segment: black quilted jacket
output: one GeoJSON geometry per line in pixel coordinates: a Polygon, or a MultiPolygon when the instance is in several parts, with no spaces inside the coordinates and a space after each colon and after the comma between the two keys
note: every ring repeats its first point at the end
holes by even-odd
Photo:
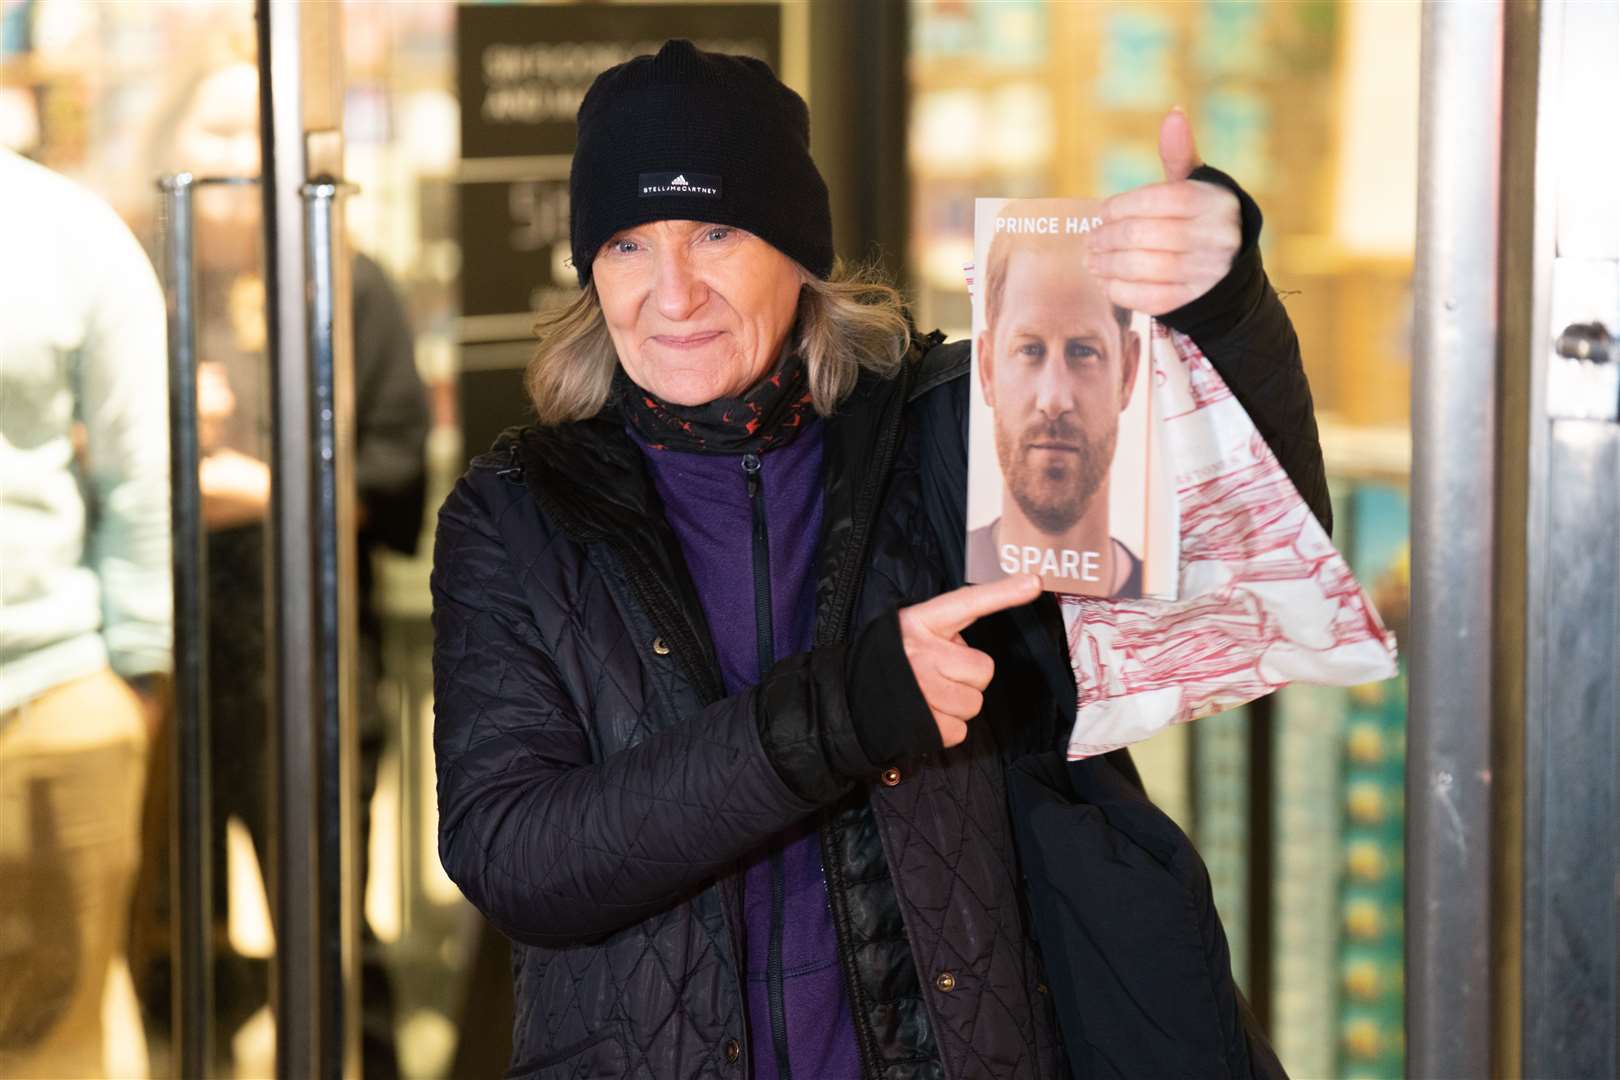
{"type": "MultiPolygon", "coordinates": [[[[724,698],[701,607],[638,451],[613,414],[566,426],[515,430],[473,463],[441,510],[433,577],[441,860],[468,898],[517,945],[513,1076],[544,1078],[744,1076],[748,1060],[739,950],[743,923],[733,876],[739,858],[808,814],[820,817],[824,868],[866,1077],[1057,1077],[1065,1068],[1023,892],[1007,809],[1007,763],[1061,745],[1073,717],[1074,690],[1061,619],[1051,598],[979,621],[965,637],[997,659],[997,675],[963,745],[912,759],[869,761],[849,716],[850,635],[891,634],[894,610],[961,584],[968,349],[921,341],[898,379],[866,379],[826,427],[824,528],[817,593],[817,648],[775,666],[758,688],[724,698]]],[[[1297,343],[1247,236],[1220,316],[1184,309],[1205,347],[1313,507],[1325,519],[1326,491],[1297,343]]]]}

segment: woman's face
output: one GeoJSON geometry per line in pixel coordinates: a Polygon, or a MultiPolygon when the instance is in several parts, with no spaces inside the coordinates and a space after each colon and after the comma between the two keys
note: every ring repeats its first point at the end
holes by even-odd
{"type": "Polygon", "coordinates": [[[666,402],[691,406],[743,393],[774,366],[793,323],[803,274],[794,262],[770,244],[740,228],[686,220],[664,220],[620,231],[601,248],[593,264],[592,276],[619,360],[632,381],[666,402]]]}

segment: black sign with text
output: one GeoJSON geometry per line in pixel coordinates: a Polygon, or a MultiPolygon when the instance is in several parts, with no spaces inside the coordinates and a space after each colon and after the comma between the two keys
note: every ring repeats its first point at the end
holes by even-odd
{"type": "MultiPolygon", "coordinates": [[[[480,317],[526,314],[570,300],[578,290],[577,278],[569,263],[569,198],[567,177],[460,182],[461,284],[465,326],[476,326],[480,317]]],[[[463,332],[463,340],[498,340],[503,334],[472,330],[463,332]]]]}
{"type": "Polygon", "coordinates": [[[464,5],[457,10],[458,89],[461,106],[461,152],[464,159],[572,153],[575,139],[575,116],[581,99],[599,73],[634,56],[656,53],[667,38],[688,37],[702,49],[756,56],[778,70],[780,46],[780,13],[776,4],[683,4],[591,5],[464,5]]]}

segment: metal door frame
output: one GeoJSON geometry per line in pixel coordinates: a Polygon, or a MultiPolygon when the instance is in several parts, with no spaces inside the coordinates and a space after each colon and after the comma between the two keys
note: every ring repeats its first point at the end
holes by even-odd
{"type": "Polygon", "coordinates": [[[1425,4],[1422,27],[1419,184],[1414,296],[1411,642],[1407,768],[1406,912],[1408,1076],[1489,1076],[1491,1003],[1489,969],[1491,818],[1492,619],[1495,593],[1493,508],[1496,477],[1498,310],[1497,275],[1503,27],[1502,5],[1425,4]]]}
{"type": "Polygon", "coordinates": [[[1544,2],[1539,7],[1534,175],[1525,241],[1529,248],[1529,334],[1507,358],[1526,375],[1526,493],[1519,507],[1526,541],[1521,558],[1503,569],[1524,575],[1525,617],[1523,639],[1511,642],[1523,664],[1522,932],[1506,940],[1522,981],[1520,1061],[1510,1063],[1518,1074],[1534,1076],[1613,1076],[1620,1072],[1620,355],[1601,366],[1556,355],[1554,342],[1570,323],[1599,320],[1620,334],[1620,143],[1612,129],[1615,102],[1620,102],[1620,4],[1544,2]]]}
{"type": "Polygon", "coordinates": [[[340,200],[343,172],[341,6],[284,0],[257,0],[268,329],[272,389],[271,608],[273,666],[272,823],[277,946],[271,972],[279,1078],[358,1076],[359,1069],[359,924],[355,701],[355,582],[351,299],[340,200]]]}
{"type": "Polygon", "coordinates": [[[1603,127],[1604,103],[1620,100],[1620,7],[1546,0],[1538,4],[1425,6],[1413,409],[1413,628],[1408,778],[1408,1074],[1416,1076],[1614,1075],[1620,1064],[1620,579],[1620,356],[1601,364],[1558,356],[1553,343],[1566,323],[1600,320],[1620,333],[1620,143],[1603,127]]]}

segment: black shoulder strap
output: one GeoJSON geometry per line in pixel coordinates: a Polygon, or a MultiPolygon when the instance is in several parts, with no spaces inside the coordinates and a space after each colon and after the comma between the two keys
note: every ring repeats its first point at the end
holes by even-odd
{"type": "Polygon", "coordinates": [[[944,383],[968,373],[971,351],[969,341],[945,342],[944,334],[937,330],[917,339],[916,343],[922,354],[907,399],[912,400],[944,383]]]}

